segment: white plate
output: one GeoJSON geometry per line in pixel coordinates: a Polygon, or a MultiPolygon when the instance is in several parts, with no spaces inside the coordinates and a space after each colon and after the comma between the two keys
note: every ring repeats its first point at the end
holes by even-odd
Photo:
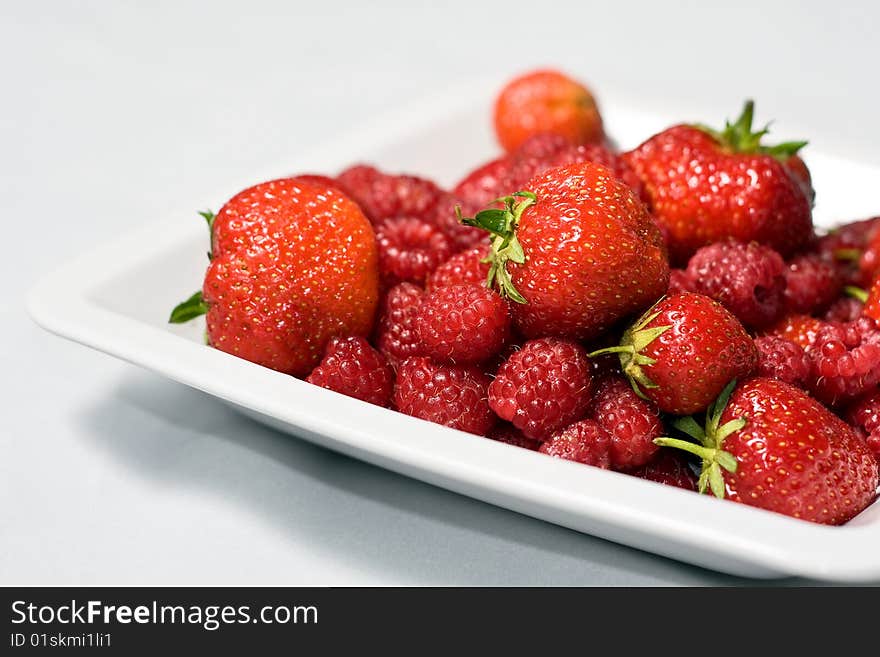
{"type": "MultiPolygon", "coordinates": [[[[33,318],[46,329],[147,368],[218,397],[263,423],[369,462],[493,504],[591,534],[684,561],[734,574],[758,577],[797,575],[840,581],[880,579],[880,504],[875,504],[843,528],[824,527],[619,474],[556,459],[459,432],[351,399],[206,347],[202,341],[203,324],[170,327],[165,321],[172,306],[199,288],[206,263],[207,232],[194,207],[186,207],[161,222],[147,226],[71,262],[45,278],[29,294],[28,305],[33,318]]],[[[422,172],[449,185],[469,166],[495,154],[488,117],[493,82],[428,99],[332,143],[291,165],[258,172],[244,185],[297,172],[335,172],[354,161],[372,161],[394,170],[422,172]]],[[[818,191],[817,222],[868,216],[877,210],[874,195],[880,169],[808,151],[807,156],[818,191]]],[[[605,97],[602,104],[609,130],[626,148],[681,118],[635,110],[636,105],[605,97]]],[[[216,194],[215,209],[238,190],[226,189],[216,194]]]]}

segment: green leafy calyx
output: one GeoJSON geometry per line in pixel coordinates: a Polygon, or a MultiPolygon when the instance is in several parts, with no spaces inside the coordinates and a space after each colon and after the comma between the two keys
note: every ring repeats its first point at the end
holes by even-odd
{"type": "Polygon", "coordinates": [[[733,474],[737,470],[738,462],[732,454],[722,449],[724,440],[732,434],[742,429],[747,423],[746,418],[741,417],[729,421],[722,425],[720,421],[727,404],[736,384],[735,378],[729,383],[706,413],[703,427],[691,416],[681,417],[674,421],[673,425],[697,442],[668,437],[656,438],[653,443],[661,446],[681,449],[697,456],[702,460],[702,468],[698,483],[699,492],[704,493],[709,489],[717,498],[724,498],[725,492],[723,469],[733,474]]]}
{"type": "Polygon", "coordinates": [[[462,217],[460,207],[456,207],[455,212],[460,223],[487,231],[490,236],[490,254],[482,261],[490,265],[486,283],[489,288],[497,287],[500,295],[522,305],[528,302],[514,286],[507,268],[508,261],[523,265],[525,261],[525,255],[516,233],[521,217],[525,210],[535,204],[537,199],[534,193],[527,191],[521,191],[498,199],[491,204],[502,203],[504,208],[491,207],[477,213],[473,218],[462,217]]]}
{"type": "Polygon", "coordinates": [[[711,135],[727,150],[734,153],[756,153],[769,155],[783,162],[796,154],[809,142],[805,141],[790,141],[770,146],[761,144],[762,138],[769,133],[770,124],[757,131],[753,131],[754,100],[747,100],[740,116],[735,122],[726,121],[724,129],[719,131],[701,124],[694,126],[711,135]]]}
{"type": "Polygon", "coordinates": [[[190,297],[176,306],[172,311],[168,321],[175,324],[184,323],[205,314],[209,308],[204,300],[201,291],[194,294],[190,297]]]}

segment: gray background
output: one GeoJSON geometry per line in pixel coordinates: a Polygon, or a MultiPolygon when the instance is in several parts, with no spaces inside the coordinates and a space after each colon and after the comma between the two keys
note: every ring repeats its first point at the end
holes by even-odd
{"type": "Polygon", "coordinates": [[[582,73],[601,96],[603,86],[623,91],[647,104],[737,106],[747,94],[759,99],[759,109],[780,118],[787,133],[807,135],[822,149],[878,161],[876,64],[880,53],[876,35],[880,4],[847,7],[839,3],[612,3],[389,3],[193,3],[21,3],[0,2],[0,275],[5,291],[0,346],[0,584],[18,583],[471,584],[730,584],[749,583],[615,545],[498,509],[339,456],[249,422],[208,397],[37,330],[23,312],[23,295],[28,286],[55,262],[176,207],[217,205],[214,189],[236,191],[251,173],[315,145],[329,134],[440,87],[481,74],[502,80],[524,68],[550,63],[582,73]]]}

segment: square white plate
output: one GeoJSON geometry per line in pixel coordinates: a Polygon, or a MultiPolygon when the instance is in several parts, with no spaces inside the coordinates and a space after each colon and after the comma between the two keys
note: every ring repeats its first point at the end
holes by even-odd
{"type": "MultiPolygon", "coordinates": [[[[46,329],[157,372],[218,397],[261,422],[363,460],[490,503],[611,540],[725,572],[756,577],[795,575],[842,581],[880,579],[880,504],[876,503],[845,527],[824,527],[619,474],[556,459],[459,432],[351,399],[206,347],[202,341],[203,323],[174,327],[165,323],[172,306],[200,287],[206,263],[207,232],[194,207],[187,207],[158,223],[145,226],[58,269],[34,287],[27,301],[32,317],[46,329]]],[[[299,172],[335,172],[355,161],[370,161],[393,170],[423,173],[449,185],[469,167],[495,154],[489,122],[490,92],[498,85],[496,81],[445,92],[442,97],[427,99],[333,142],[291,164],[256,173],[246,184],[299,172]]],[[[808,151],[807,156],[818,192],[817,223],[868,216],[877,212],[873,194],[880,169],[808,151]]],[[[602,96],[609,132],[627,148],[681,118],[637,110],[638,105],[602,96]]],[[[216,194],[215,209],[238,190],[225,188],[216,194]]]]}

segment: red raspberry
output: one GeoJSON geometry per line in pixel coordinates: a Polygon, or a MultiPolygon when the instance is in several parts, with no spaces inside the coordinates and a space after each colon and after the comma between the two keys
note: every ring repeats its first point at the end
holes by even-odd
{"type": "Polygon", "coordinates": [[[851,322],[856,320],[862,316],[864,305],[860,300],[850,297],[841,297],[834,302],[829,308],[824,315],[825,320],[831,322],[851,322]]]}
{"type": "Polygon", "coordinates": [[[628,472],[628,474],[652,481],[693,491],[697,491],[697,477],[689,466],[687,460],[676,451],[669,449],[661,449],[655,458],[645,466],[628,472]]]}
{"type": "Polygon", "coordinates": [[[880,217],[868,219],[849,223],[838,227],[819,239],[815,246],[815,250],[825,259],[835,265],[845,283],[857,285],[863,284],[859,261],[863,251],[880,225],[880,217]]]}
{"type": "Polygon", "coordinates": [[[420,287],[414,284],[404,282],[395,286],[388,291],[382,303],[378,324],[376,342],[379,351],[383,353],[395,368],[402,361],[410,356],[419,355],[419,340],[415,326],[415,317],[424,293],[420,287]]]}
{"type": "Polygon", "coordinates": [[[874,321],[863,317],[853,323],[827,324],[818,331],[814,344],[808,348],[811,364],[809,387],[814,396],[827,405],[834,406],[868,391],[880,382],[880,331],[874,321]]]}
{"type": "Polygon", "coordinates": [[[487,437],[494,440],[533,451],[537,451],[541,444],[540,442],[527,437],[515,427],[509,423],[505,422],[500,422],[488,432],[487,437]]]}
{"type": "Polygon", "coordinates": [[[428,278],[426,285],[428,290],[449,285],[468,283],[482,285],[486,283],[489,268],[489,264],[481,261],[488,256],[489,250],[488,244],[472,248],[454,255],[438,267],[434,271],[428,278]]]}
{"type": "Polygon", "coordinates": [[[873,390],[853,402],[846,410],[844,417],[855,429],[857,434],[864,438],[875,456],[880,460],[880,390],[873,390]]]}
{"type": "Polygon", "coordinates": [[[803,314],[786,315],[772,326],[764,331],[763,335],[774,335],[791,341],[805,349],[811,346],[815,341],[817,334],[827,323],[819,319],[803,314]]]}
{"type": "Polygon", "coordinates": [[[452,252],[452,247],[447,237],[436,227],[422,220],[411,218],[393,218],[383,220],[376,228],[376,237],[379,249],[379,261],[380,273],[386,284],[407,281],[422,284],[430,273],[441,263],[448,259],[452,252]]]}
{"type": "Polygon", "coordinates": [[[764,377],[775,378],[790,384],[803,388],[809,379],[811,366],[809,357],[802,347],[789,340],[775,336],[757,337],[754,342],[758,349],[759,355],[757,374],[764,377]]]}
{"type": "Polygon", "coordinates": [[[501,350],[509,337],[511,322],[508,305],[497,293],[482,286],[464,284],[437,288],[425,295],[416,313],[415,325],[421,344],[421,352],[440,362],[473,364],[487,361],[501,350]]]}
{"type": "Polygon", "coordinates": [[[573,461],[606,469],[610,467],[611,436],[597,423],[591,420],[581,420],[555,433],[545,442],[541,445],[538,451],[547,455],[573,461]]]}
{"type": "Polygon", "coordinates": [[[394,373],[386,358],[372,347],[364,337],[348,337],[346,338],[333,338],[328,344],[323,359],[305,380],[310,383],[380,406],[386,407],[390,404],[394,379],[394,373]]]}
{"type": "Polygon", "coordinates": [[[374,223],[386,218],[406,216],[427,220],[432,219],[438,202],[444,195],[442,190],[429,180],[415,176],[387,174],[369,165],[356,165],[340,173],[336,180],[338,186],[359,205],[366,216],[374,223]]]}
{"type": "Polygon", "coordinates": [[[667,293],[668,296],[685,292],[698,292],[696,283],[690,277],[686,270],[680,269],[671,269],[669,285],[667,293]]]}
{"type": "Polygon", "coordinates": [[[482,243],[488,244],[486,233],[480,229],[462,224],[458,219],[455,209],[459,205],[462,216],[472,217],[479,211],[484,209],[485,205],[479,205],[459,199],[451,195],[445,195],[439,200],[430,220],[435,225],[447,236],[452,243],[455,251],[459,251],[470,248],[482,243]]]}
{"type": "Polygon", "coordinates": [[[687,267],[687,273],[697,286],[698,291],[720,302],[748,328],[767,326],[777,319],[781,311],[785,286],[784,268],[785,264],[780,255],[769,247],[755,243],[744,244],[731,241],[712,244],[701,248],[691,257],[687,267]]]}
{"type": "Polygon", "coordinates": [[[652,403],[643,399],[636,394],[626,378],[617,374],[598,381],[589,417],[597,422],[612,438],[610,457],[611,467],[617,470],[626,470],[641,466],[649,462],[660,449],[653,443],[654,439],[663,435],[663,428],[658,411],[652,403]]]}
{"type": "Polygon", "coordinates": [[[554,432],[584,417],[592,397],[592,385],[589,359],[583,347],[573,341],[555,338],[544,338],[527,342],[500,367],[489,389],[489,402],[492,409],[503,419],[511,422],[529,438],[545,440],[554,432]]]}
{"type": "Polygon", "coordinates": [[[485,435],[496,421],[487,401],[487,390],[491,379],[478,368],[439,364],[426,357],[412,357],[402,362],[398,370],[393,399],[395,408],[403,413],[429,421],[474,434],[485,435]]]}
{"type": "Polygon", "coordinates": [[[815,254],[798,255],[790,260],[784,272],[785,280],[784,303],[786,312],[811,314],[822,312],[842,293],[843,281],[839,270],[830,262],[815,254]]]}
{"type": "Polygon", "coordinates": [[[510,166],[510,161],[508,157],[504,156],[483,164],[471,172],[453,188],[452,193],[466,209],[472,212],[482,209],[498,198],[516,190],[508,190],[504,188],[505,183],[509,176],[510,166]]]}

